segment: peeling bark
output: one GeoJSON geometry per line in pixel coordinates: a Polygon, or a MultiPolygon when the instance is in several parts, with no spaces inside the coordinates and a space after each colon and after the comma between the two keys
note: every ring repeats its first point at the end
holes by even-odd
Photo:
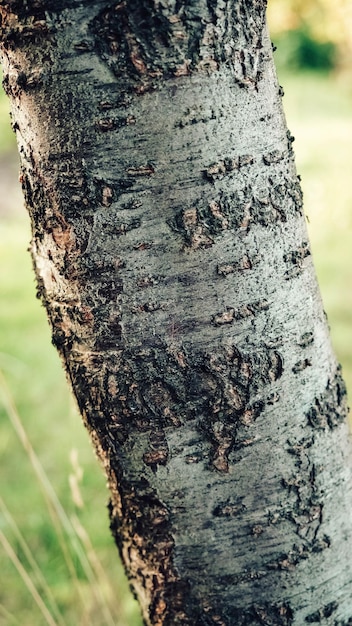
{"type": "Polygon", "coordinates": [[[302,196],[293,158],[292,137],[287,130],[265,25],[264,0],[154,1],[0,0],[0,26],[4,84],[12,103],[12,115],[21,157],[21,181],[34,232],[31,248],[40,296],[47,310],[55,344],[60,353],[81,412],[109,480],[111,528],[133,588],[140,602],[146,625],[299,626],[305,623],[345,626],[352,622],[351,455],[345,388],[333,354],[313,268],[302,209],[302,196]]]}

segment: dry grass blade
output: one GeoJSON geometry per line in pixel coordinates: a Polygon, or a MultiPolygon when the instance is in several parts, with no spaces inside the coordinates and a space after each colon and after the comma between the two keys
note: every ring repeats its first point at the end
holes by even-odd
{"type": "Polygon", "coordinates": [[[46,595],[51,612],[60,626],[65,626],[57,604],[50,588],[28,545],[14,519],[0,495],[0,508],[5,518],[13,532],[28,562],[32,569],[32,571],[36,578],[42,590],[46,595]]]}
{"type": "MultiPolygon", "coordinates": [[[[52,485],[46,474],[44,469],[32,446],[21,420],[14,403],[2,372],[0,370],[0,390],[2,393],[4,406],[12,425],[26,452],[43,492],[53,524],[58,535],[59,542],[64,555],[65,560],[75,583],[83,607],[86,608],[86,603],[78,581],[75,568],[62,531],[64,530],[77,557],[81,565],[85,575],[90,585],[92,596],[95,597],[97,604],[100,608],[107,622],[108,626],[114,626],[114,620],[108,609],[101,600],[101,597],[98,591],[99,587],[99,582],[84,551],[71,522],[62,506],[52,485]]],[[[89,626],[88,615],[86,617],[85,625],[89,626]]]]}
{"type": "Polygon", "coordinates": [[[104,569],[92,544],[89,536],[87,532],[76,515],[72,516],[72,523],[78,536],[80,539],[85,549],[87,556],[96,575],[96,578],[104,584],[96,588],[100,596],[100,602],[101,606],[105,607],[104,614],[107,624],[115,625],[111,615],[108,611],[108,606],[109,598],[113,598],[116,602],[116,595],[115,595],[109,579],[106,574],[104,569]],[[103,590],[107,590],[105,595],[103,590]]]}
{"type": "Polygon", "coordinates": [[[46,606],[27,572],[18,558],[11,545],[2,531],[0,529],[0,540],[5,552],[12,562],[22,579],[37,605],[49,626],[58,626],[58,623],[56,622],[46,606]]]}
{"type": "Polygon", "coordinates": [[[0,604],[0,615],[2,615],[6,620],[6,622],[7,626],[22,626],[15,616],[8,611],[7,610],[4,606],[0,604]]]}

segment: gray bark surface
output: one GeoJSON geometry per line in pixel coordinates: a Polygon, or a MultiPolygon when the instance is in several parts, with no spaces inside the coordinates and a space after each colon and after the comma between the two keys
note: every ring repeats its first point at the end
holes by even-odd
{"type": "Polygon", "coordinates": [[[330,343],[307,238],[299,179],[295,169],[291,136],[287,129],[265,24],[265,2],[260,0],[137,1],[115,2],[100,1],[0,0],[0,32],[5,87],[10,97],[21,158],[21,180],[33,228],[32,252],[40,296],[48,312],[55,344],[59,350],[81,412],[109,480],[111,527],[133,588],[139,599],[146,625],[239,626],[301,626],[307,623],[341,626],[352,625],[351,458],[345,388],[330,343]]]}

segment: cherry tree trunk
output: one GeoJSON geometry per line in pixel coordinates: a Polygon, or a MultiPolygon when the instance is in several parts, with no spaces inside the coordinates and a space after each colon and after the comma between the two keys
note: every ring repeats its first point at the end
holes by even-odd
{"type": "Polygon", "coordinates": [[[21,180],[33,229],[31,248],[40,297],[47,310],[53,335],[81,412],[109,480],[111,528],[147,626],[300,626],[309,623],[338,626],[352,625],[351,445],[348,428],[345,388],[332,349],[312,263],[292,149],[293,138],[287,130],[266,27],[265,0],[0,0],[0,34],[5,88],[10,98],[21,159],[21,180]]]}

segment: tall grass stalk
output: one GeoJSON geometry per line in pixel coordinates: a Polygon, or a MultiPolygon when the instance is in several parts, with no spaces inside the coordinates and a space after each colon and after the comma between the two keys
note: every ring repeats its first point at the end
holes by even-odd
{"type": "MultiPolygon", "coordinates": [[[[96,552],[88,534],[77,515],[73,513],[70,517],[72,525],[84,548],[85,552],[97,579],[102,583],[98,589],[101,599],[102,604],[107,603],[109,598],[114,597],[116,602],[116,594],[96,552]]],[[[84,507],[84,502],[79,485],[83,477],[83,470],[78,461],[78,453],[77,449],[73,448],[70,454],[70,458],[73,471],[69,476],[69,483],[71,490],[71,496],[76,508],[81,509],[84,507]]]]}
{"type": "Polygon", "coordinates": [[[45,578],[33,555],[31,550],[23,536],[16,522],[11,514],[0,495],[0,508],[3,515],[9,526],[12,530],[34,574],[42,591],[46,595],[51,612],[54,616],[60,626],[65,626],[63,619],[51,590],[47,583],[45,578]]]}
{"type": "Polygon", "coordinates": [[[107,596],[114,597],[114,592],[110,581],[99,559],[86,530],[81,523],[78,517],[75,515],[71,518],[73,526],[85,549],[88,558],[95,573],[96,577],[102,584],[98,586],[98,591],[101,597],[101,603],[104,604],[107,602],[107,596]],[[106,596],[103,593],[103,589],[107,590],[106,596]]]}
{"type": "Polygon", "coordinates": [[[4,606],[0,604],[0,617],[1,615],[7,620],[5,625],[10,626],[22,626],[22,625],[13,614],[10,613],[4,606]]]}
{"type": "Polygon", "coordinates": [[[2,545],[5,552],[12,562],[21,577],[23,581],[49,626],[58,626],[58,624],[51,614],[34,584],[31,578],[24,567],[1,529],[0,530],[0,542],[2,545]]]}
{"type": "MultiPolygon", "coordinates": [[[[90,585],[91,592],[105,620],[106,626],[115,626],[115,621],[100,588],[100,582],[96,573],[104,570],[101,565],[97,568],[98,556],[92,557],[92,547],[90,542],[89,559],[80,541],[74,526],[63,508],[43,467],[32,446],[15,405],[2,372],[0,370],[0,389],[5,410],[16,433],[26,453],[36,475],[49,511],[67,567],[74,583],[84,609],[86,609],[86,599],[79,583],[75,566],[65,538],[64,531],[72,548],[78,559],[84,573],[90,585]],[[94,561],[94,568],[90,563],[94,561]]],[[[27,587],[33,595],[38,593],[32,582],[28,586],[27,582],[31,580],[3,533],[1,532],[0,540],[6,552],[16,567],[27,587]]],[[[85,626],[90,624],[88,614],[85,618],[85,626]]],[[[57,626],[56,622],[52,620],[51,624],[57,626]]],[[[84,537],[81,527],[79,533],[84,537]]],[[[87,545],[87,536],[85,532],[85,540],[87,545]]],[[[45,604],[41,599],[41,605],[45,604]]]]}

